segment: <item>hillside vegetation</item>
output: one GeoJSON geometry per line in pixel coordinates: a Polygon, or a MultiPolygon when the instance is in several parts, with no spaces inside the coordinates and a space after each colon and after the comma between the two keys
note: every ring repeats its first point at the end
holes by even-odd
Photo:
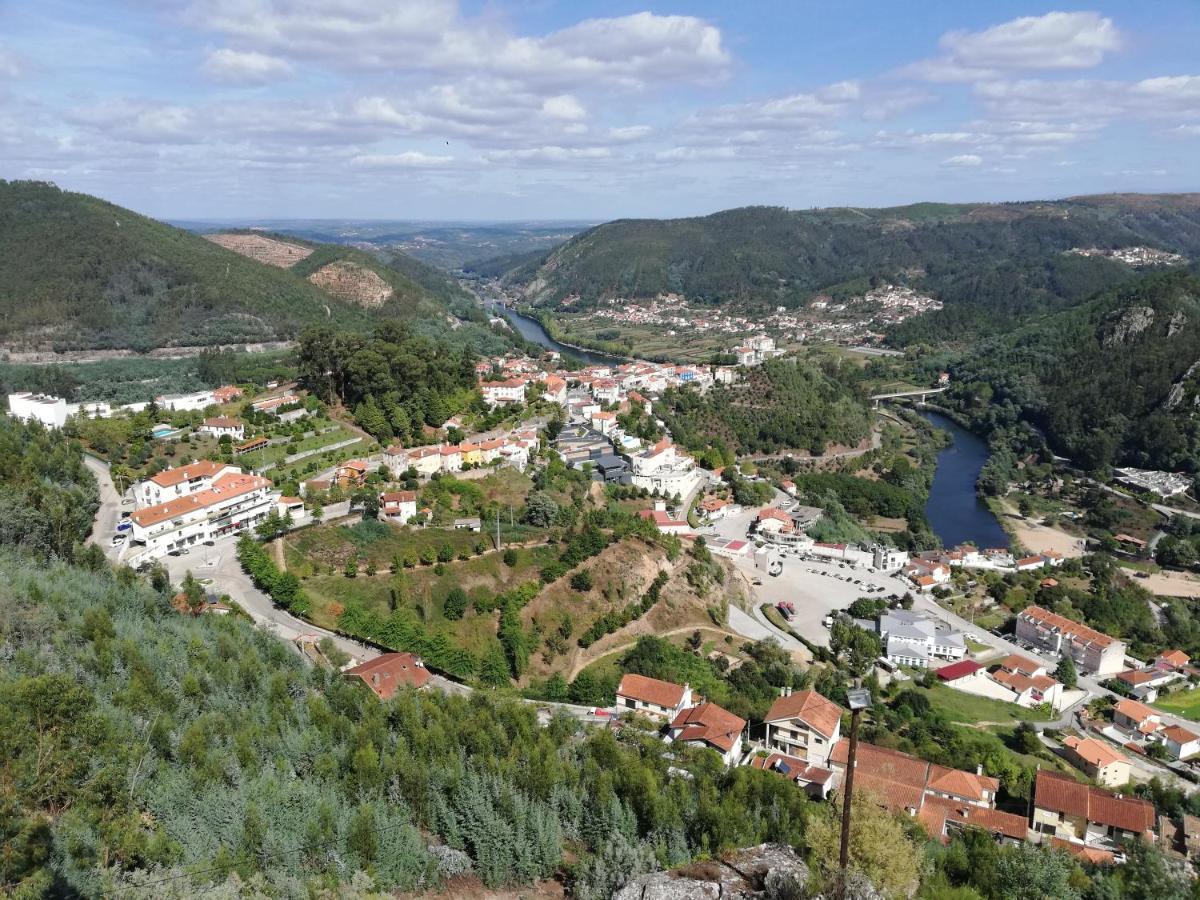
{"type": "Polygon", "coordinates": [[[388,265],[351,247],[289,243],[311,253],[289,268],[266,264],[205,239],[91,196],[63,191],[48,183],[0,181],[0,345],[55,350],[113,348],[142,350],[168,346],[191,346],[293,339],[307,326],[325,323],[365,332],[381,317],[410,319],[424,334],[455,334],[455,342],[501,350],[508,343],[482,325],[484,316],[449,278],[417,261],[395,254],[388,265]],[[314,271],[341,260],[367,269],[393,289],[387,301],[369,311],[354,301],[334,296],[306,280],[314,271]],[[463,330],[450,308],[461,318],[474,320],[463,330]]]}
{"type": "Polygon", "coordinates": [[[759,454],[795,450],[822,454],[829,443],[855,446],[869,434],[869,414],[866,402],[856,395],[835,374],[828,373],[808,359],[788,358],[772,360],[747,372],[743,381],[730,386],[716,386],[704,395],[687,388],[668,390],[656,409],[678,441],[692,451],[726,447],[740,454],[759,454]]]}
{"type": "Polygon", "coordinates": [[[942,299],[947,308],[897,328],[897,340],[961,337],[964,329],[993,330],[1011,325],[1012,318],[1072,304],[1129,276],[1131,269],[1110,259],[1063,255],[1073,247],[1115,248],[1142,244],[1194,257],[1200,254],[1200,195],[1133,196],[1082,197],[1052,202],[975,205],[922,204],[886,209],[835,209],[795,211],[771,207],[747,207],[694,218],[666,220],[619,220],[588,230],[542,258],[513,268],[505,278],[522,288],[529,302],[553,308],[572,297],[571,311],[579,311],[606,297],[643,298],[676,291],[692,302],[757,307],[802,306],[815,294],[856,279],[873,278],[909,283],[942,299]]]}
{"type": "Polygon", "coordinates": [[[1077,307],[1026,325],[1003,337],[987,340],[952,368],[953,385],[947,399],[971,417],[986,432],[1024,422],[1041,429],[1052,448],[1089,470],[1119,463],[1148,467],[1196,471],[1200,466],[1200,292],[1200,278],[1181,271],[1153,275],[1117,289],[1106,291],[1077,307]]]}

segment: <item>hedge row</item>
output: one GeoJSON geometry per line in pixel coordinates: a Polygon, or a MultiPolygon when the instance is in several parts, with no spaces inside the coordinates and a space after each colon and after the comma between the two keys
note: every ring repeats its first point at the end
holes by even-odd
{"type": "Polygon", "coordinates": [[[292,573],[280,570],[264,547],[247,534],[243,534],[238,540],[237,555],[243,569],[251,578],[256,587],[268,594],[277,605],[298,616],[307,616],[311,608],[309,599],[303,591],[299,579],[292,573]]]}
{"type": "Polygon", "coordinates": [[[660,599],[662,589],[670,578],[668,572],[660,572],[639,602],[629,604],[621,611],[611,611],[599,617],[578,640],[579,646],[585,649],[606,635],[614,632],[647,613],[660,599]]]}

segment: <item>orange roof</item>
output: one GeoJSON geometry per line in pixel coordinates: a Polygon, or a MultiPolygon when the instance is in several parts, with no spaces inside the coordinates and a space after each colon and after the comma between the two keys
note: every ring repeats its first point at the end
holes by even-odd
{"type": "Polygon", "coordinates": [[[1085,762],[1098,768],[1102,768],[1111,764],[1126,761],[1125,757],[1104,742],[1093,738],[1081,738],[1074,736],[1069,736],[1063,740],[1063,744],[1074,752],[1076,756],[1085,762]]]}
{"type": "Polygon", "coordinates": [[[222,428],[237,428],[242,427],[242,423],[237,419],[229,417],[212,417],[204,419],[203,426],[207,427],[222,428]]]}
{"type": "Polygon", "coordinates": [[[1016,560],[1015,565],[1019,567],[1023,565],[1028,565],[1043,562],[1043,558],[1039,555],[1037,556],[1032,556],[1026,557],[1016,560]]]}
{"type": "Polygon", "coordinates": [[[153,476],[148,479],[161,487],[170,487],[195,479],[214,476],[225,467],[225,464],[206,460],[202,460],[179,467],[168,469],[153,476]]]}
{"type": "Polygon", "coordinates": [[[987,794],[995,794],[999,788],[998,779],[957,769],[951,769],[937,765],[931,765],[926,790],[943,793],[973,801],[987,800],[987,794]]]}
{"type": "Polygon", "coordinates": [[[1140,834],[1153,829],[1155,820],[1154,805],[1142,800],[1118,796],[1107,791],[1080,783],[1067,775],[1043,770],[1038,770],[1033,801],[1036,807],[1083,819],[1090,822],[1140,834]]]}
{"type": "Polygon", "coordinates": [[[627,673],[622,678],[617,690],[617,695],[671,709],[675,708],[683,700],[684,688],[676,684],[634,673],[627,673]]]}
{"type": "Polygon", "coordinates": [[[835,773],[829,769],[810,764],[804,760],[780,753],[772,753],[767,756],[756,756],[750,761],[749,766],[766,771],[773,771],[782,776],[804,784],[813,783],[823,785],[833,779],[835,773]]]}
{"type": "MultiPolygon", "coordinates": [[[[908,754],[866,743],[860,742],[857,749],[856,764],[856,786],[858,777],[865,773],[888,780],[924,789],[928,776],[930,764],[908,754]]],[[[845,768],[848,755],[848,740],[843,738],[834,745],[831,755],[830,761],[845,768]]]]}
{"type": "Polygon", "coordinates": [[[710,701],[680,711],[671,724],[671,730],[679,730],[674,739],[678,741],[698,741],[709,744],[724,752],[731,750],[738,743],[742,731],[746,725],[746,721],[710,701]]]}
{"type": "Polygon", "coordinates": [[[1115,711],[1135,722],[1141,723],[1151,718],[1161,718],[1160,714],[1146,705],[1132,699],[1124,698],[1115,703],[1115,711]]]}
{"type": "Polygon", "coordinates": [[[361,678],[381,700],[386,700],[393,696],[401,686],[406,685],[416,688],[424,686],[432,676],[419,658],[410,653],[387,653],[347,670],[344,675],[361,678]]]}
{"type": "Polygon", "coordinates": [[[944,798],[930,797],[925,799],[917,818],[925,827],[930,836],[948,844],[951,836],[948,825],[955,824],[961,827],[979,827],[993,834],[998,834],[1018,840],[1026,839],[1028,827],[1026,819],[1022,816],[970,804],[961,804],[944,798]]]}
{"type": "Polygon", "coordinates": [[[242,473],[228,473],[215,480],[210,488],[135,511],[130,515],[134,523],[142,527],[148,527],[177,517],[191,511],[205,508],[227,499],[245,494],[257,489],[270,486],[270,481],[260,476],[242,473]]]}
{"type": "Polygon", "coordinates": [[[1172,665],[1179,667],[1185,666],[1190,662],[1190,658],[1187,654],[1177,649],[1163,652],[1158,658],[1172,665]]]}
{"type": "Polygon", "coordinates": [[[808,690],[795,693],[787,697],[780,697],[775,700],[764,718],[765,723],[793,719],[799,719],[811,728],[827,738],[832,738],[840,723],[842,708],[815,691],[808,690]]]}
{"type": "Polygon", "coordinates": [[[417,495],[415,491],[396,491],[392,492],[383,492],[380,499],[385,503],[392,503],[415,502],[417,495]]]}
{"type": "Polygon", "coordinates": [[[1040,670],[1045,668],[1043,664],[1017,654],[1011,654],[999,661],[998,665],[1000,668],[1009,672],[1019,672],[1030,675],[1040,670]]]}
{"type": "Polygon", "coordinates": [[[1135,686],[1149,682],[1159,677],[1158,673],[1141,670],[1127,670],[1118,673],[1116,677],[1120,680],[1128,684],[1135,686]]]}
{"type": "Polygon", "coordinates": [[[1115,863],[1115,854],[1111,851],[1072,842],[1057,838],[1052,838],[1051,845],[1054,849],[1063,850],[1084,861],[1096,865],[1111,865],[1115,863]]]}
{"type": "Polygon", "coordinates": [[[760,510],[757,515],[758,521],[777,520],[791,525],[792,519],[788,514],[774,507],[767,507],[760,510]]]}
{"type": "Polygon", "coordinates": [[[1032,689],[1042,692],[1049,690],[1057,683],[1054,679],[1046,675],[1036,676],[1030,676],[1020,672],[1013,672],[1002,669],[992,674],[992,679],[997,682],[1010,688],[1020,694],[1032,689]]]}
{"type": "Polygon", "coordinates": [[[1115,639],[1094,629],[1037,606],[1031,606],[1019,613],[1029,620],[1047,627],[1054,628],[1078,641],[1096,644],[1101,647],[1107,647],[1114,643],[1115,639]]]}
{"type": "Polygon", "coordinates": [[[1172,725],[1162,730],[1161,733],[1164,737],[1176,743],[1183,744],[1195,741],[1200,737],[1182,726],[1176,725],[1172,725]]]}

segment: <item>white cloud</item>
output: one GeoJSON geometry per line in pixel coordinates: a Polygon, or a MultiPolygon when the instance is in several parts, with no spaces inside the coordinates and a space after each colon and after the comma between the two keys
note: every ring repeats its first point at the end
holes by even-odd
{"type": "Polygon", "coordinates": [[[947,167],[966,168],[979,167],[983,161],[979,155],[973,154],[962,154],[950,157],[944,160],[942,165],[947,167]]]}
{"type": "Polygon", "coordinates": [[[265,54],[251,51],[244,52],[223,48],[209,54],[202,66],[203,73],[214,80],[228,82],[263,82],[290,75],[292,66],[285,60],[265,54]]]}
{"type": "Polygon", "coordinates": [[[958,30],[945,33],[939,41],[943,56],[916,63],[900,71],[933,82],[972,81],[995,76],[998,72],[1016,70],[1062,70],[1091,68],[1102,62],[1106,54],[1119,50],[1123,40],[1112,20],[1097,13],[1085,12],[1051,12],[1041,16],[1022,17],[976,32],[958,30]]]}
{"type": "Polygon", "coordinates": [[[629,142],[644,139],[653,133],[654,129],[648,125],[633,125],[620,127],[610,128],[607,133],[607,138],[612,141],[617,142],[629,142]]]}
{"type": "Polygon", "coordinates": [[[706,147],[684,146],[678,146],[655,154],[655,159],[662,161],[687,161],[728,160],[737,158],[738,154],[734,148],[729,146],[714,146],[706,147]]]}
{"type": "Polygon", "coordinates": [[[580,102],[574,97],[570,95],[559,95],[550,97],[543,101],[541,108],[542,113],[548,117],[554,119],[570,121],[577,121],[586,118],[586,111],[580,102]]]}
{"type": "Polygon", "coordinates": [[[70,122],[95,129],[115,139],[136,143],[181,144],[198,142],[193,111],[185,107],[124,100],[114,100],[70,111],[67,117],[70,122]]]}
{"type": "Polygon", "coordinates": [[[407,151],[393,154],[370,154],[354,156],[350,161],[352,165],[368,168],[379,169],[422,169],[446,167],[454,162],[454,157],[430,155],[415,151],[407,151]]]}
{"type": "Polygon", "coordinates": [[[608,147],[579,147],[543,146],[509,150],[498,150],[487,153],[484,157],[488,162],[503,163],[507,162],[522,163],[560,163],[608,160],[614,156],[608,147]]]}
{"type": "Polygon", "coordinates": [[[194,0],[186,18],[200,28],[225,36],[238,49],[353,69],[486,75],[546,86],[605,83],[637,88],[668,81],[709,81],[722,75],[731,62],[718,28],[692,16],[667,16],[644,12],[621,17],[589,19],[562,30],[538,37],[515,36],[489,19],[463,17],[455,0],[424,0],[418,3],[399,3],[394,0],[342,0],[334,5],[324,0],[194,0]]]}
{"type": "Polygon", "coordinates": [[[1061,81],[1031,79],[987,82],[975,85],[974,91],[992,113],[1010,119],[1047,121],[1057,119],[1073,121],[1090,120],[1094,123],[1108,121],[1118,117],[1145,118],[1200,118],[1200,74],[1145,79],[1134,82],[1109,81],[1084,79],[1061,81]]]}
{"type": "Polygon", "coordinates": [[[1171,133],[1183,136],[1200,136],[1200,125],[1180,125],[1171,130],[1171,133]]]}

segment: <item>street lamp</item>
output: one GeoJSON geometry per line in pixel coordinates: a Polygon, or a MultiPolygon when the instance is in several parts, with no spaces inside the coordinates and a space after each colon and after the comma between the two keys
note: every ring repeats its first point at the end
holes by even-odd
{"type": "Polygon", "coordinates": [[[858,730],[861,712],[872,705],[872,698],[869,689],[857,687],[847,691],[847,701],[852,713],[842,815],[839,865],[840,869],[839,886],[839,895],[844,897],[848,863],[852,794],[856,757],[858,730]]]}

